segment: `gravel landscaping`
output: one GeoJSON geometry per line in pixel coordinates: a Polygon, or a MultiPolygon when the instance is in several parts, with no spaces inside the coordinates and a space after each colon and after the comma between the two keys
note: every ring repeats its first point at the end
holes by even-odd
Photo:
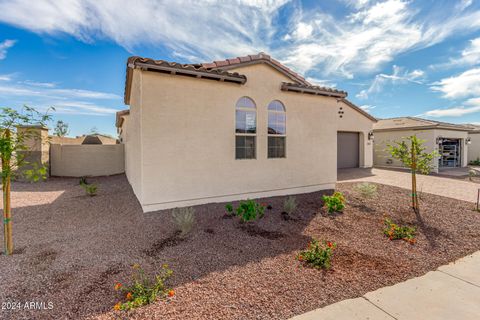
{"type": "Polygon", "coordinates": [[[261,220],[242,224],[238,219],[225,216],[225,203],[195,206],[196,224],[186,239],[179,238],[168,210],[143,214],[124,175],[90,179],[99,186],[97,197],[86,196],[77,179],[54,178],[43,184],[14,183],[12,196],[14,239],[17,253],[11,257],[0,256],[0,302],[52,302],[54,308],[45,310],[0,310],[0,319],[79,319],[83,318],[110,319],[284,319],[348,298],[358,297],[370,291],[420,275],[480,249],[480,213],[475,212],[471,203],[424,193],[421,197],[421,216],[416,216],[409,208],[409,190],[378,184],[378,193],[373,199],[363,200],[354,189],[355,183],[339,183],[337,189],[346,195],[348,203],[344,213],[329,215],[321,207],[322,192],[297,195],[298,210],[293,219],[285,220],[282,214],[285,196],[257,200],[272,207],[261,220]],[[139,263],[150,274],[166,263],[175,272],[168,284],[175,290],[175,296],[129,312],[111,310],[120,297],[113,289],[115,282],[128,283],[132,270],[131,265],[139,263]],[[330,271],[321,271],[302,266],[294,257],[313,239],[336,241],[337,245],[330,271]],[[382,234],[384,214],[390,216],[394,222],[418,226],[416,244],[389,240],[382,234]]]}

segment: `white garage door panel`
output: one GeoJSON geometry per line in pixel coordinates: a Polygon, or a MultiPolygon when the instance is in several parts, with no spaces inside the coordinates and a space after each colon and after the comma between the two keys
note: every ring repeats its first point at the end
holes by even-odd
{"type": "Polygon", "coordinates": [[[359,167],[359,134],[354,132],[338,132],[337,137],[337,169],[346,168],[354,168],[359,167]]]}

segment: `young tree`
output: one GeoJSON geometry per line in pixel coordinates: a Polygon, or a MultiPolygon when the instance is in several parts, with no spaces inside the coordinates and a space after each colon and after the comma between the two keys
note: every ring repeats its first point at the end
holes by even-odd
{"type": "MultiPolygon", "coordinates": [[[[19,171],[19,169],[26,165],[25,157],[30,148],[27,143],[41,138],[36,132],[28,128],[20,130],[16,130],[20,126],[36,125],[45,126],[46,122],[50,120],[49,114],[41,114],[33,108],[25,106],[20,112],[10,108],[1,108],[0,119],[0,147],[1,173],[3,197],[3,205],[4,243],[5,255],[13,254],[12,224],[11,217],[11,180],[19,171]]],[[[28,171],[27,177],[35,181],[46,176],[46,168],[35,163],[28,171]]]]}
{"type": "Polygon", "coordinates": [[[69,134],[69,125],[61,120],[59,120],[59,122],[58,120],[54,129],[54,134],[59,137],[63,137],[69,134]]]}
{"type": "Polygon", "coordinates": [[[388,149],[393,158],[400,160],[404,166],[410,169],[412,178],[412,191],[411,195],[412,199],[412,209],[419,215],[420,211],[417,191],[416,176],[417,173],[424,174],[429,174],[433,168],[433,160],[439,155],[437,151],[434,151],[429,153],[425,152],[426,148],[422,144],[426,141],[417,138],[415,134],[411,136],[407,137],[402,142],[397,142],[393,145],[388,145],[388,149]]]}

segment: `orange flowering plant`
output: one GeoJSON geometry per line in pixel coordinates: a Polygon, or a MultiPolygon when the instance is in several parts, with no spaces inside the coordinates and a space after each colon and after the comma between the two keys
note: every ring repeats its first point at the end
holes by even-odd
{"type": "Polygon", "coordinates": [[[387,217],[384,221],[385,227],[383,231],[386,236],[391,240],[396,240],[401,239],[410,243],[413,244],[415,243],[415,238],[416,228],[414,227],[404,226],[400,226],[392,222],[392,220],[387,217]]]}
{"type": "Polygon", "coordinates": [[[116,291],[120,291],[125,294],[125,301],[121,301],[114,305],[114,310],[129,310],[149,304],[155,301],[158,297],[162,298],[174,296],[174,291],[166,287],[165,282],[172,275],[173,271],[169,269],[168,265],[163,265],[160,273],[155,275],[154,279],[152,280],[147,276],[142,268],[137,264],[133,265],[134,272],[132,277],[133,283],[130,285],[123,285],[120,283],[115,284],[114,288],[116,291]]]}
{"type": "Polygon", "coordinates": [[[336,247],[336,243],[329,241],[323,241],[321,244],[317,239],[313,239],[309,244],[306,250],[300,252],[297,256],[297,260],[318,269],[330,269],[331,265],[331,261],[334,251],[336,247]]]}

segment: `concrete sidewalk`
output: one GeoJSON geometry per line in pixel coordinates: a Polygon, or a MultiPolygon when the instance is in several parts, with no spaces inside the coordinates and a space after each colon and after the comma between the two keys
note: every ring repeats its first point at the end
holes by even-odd
{"type": "Polygon", "coordinates": [[[382,288],[366,294],[360,298],[345,300],[292,318],[292,320],[340,320],[347,319],[351,320],[362,319],[378,320],[382,319],[389,320],[393,319],[426,320],[430,319],[441,320],[459,319],[466,320],[480,319],[480,251],[419,277],[388,287],[382,288]]]}

